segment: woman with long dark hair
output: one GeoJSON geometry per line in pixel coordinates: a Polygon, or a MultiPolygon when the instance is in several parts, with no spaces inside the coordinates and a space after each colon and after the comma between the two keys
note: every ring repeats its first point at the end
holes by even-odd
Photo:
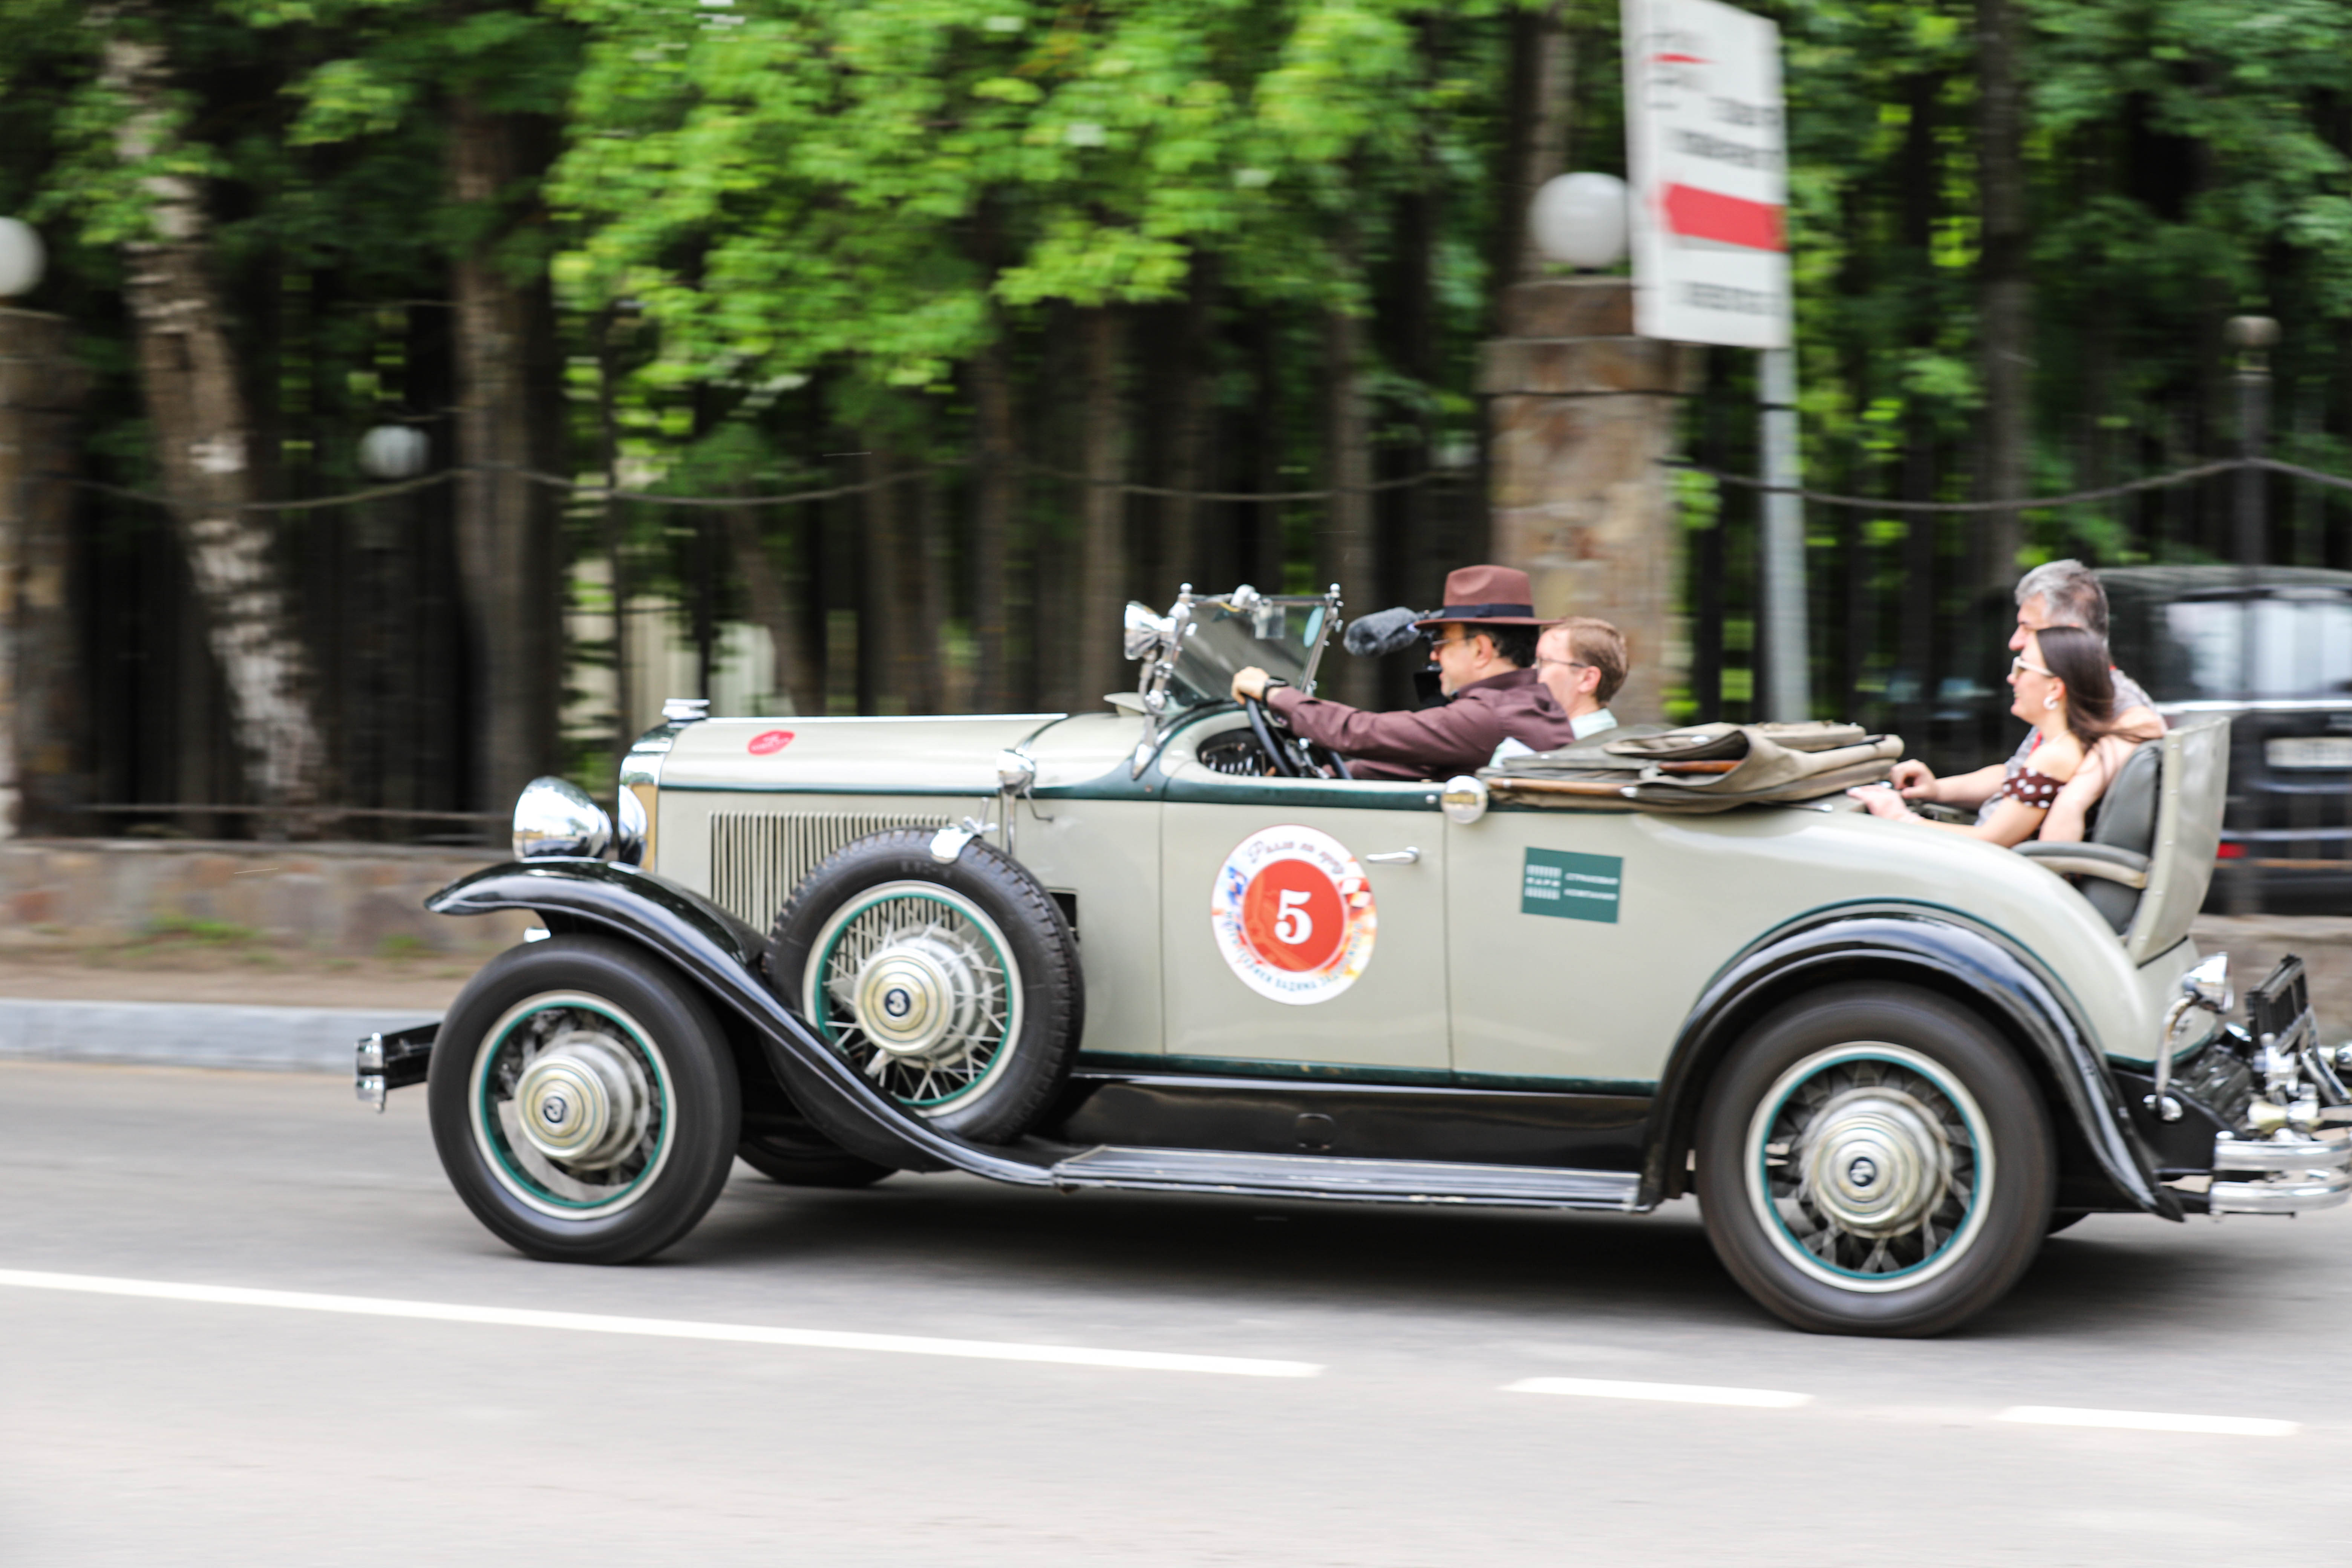
{"type": "MultiPolygon", "coordinates": [[[[2008,679],[2014,693],[2011,712],[2032,724],[2040,734],[2026,764],[2001,785],[1986,817],[1974,825],[1927,824],[2010,847],[2037,836],[2063,788],[2111,730],[2115,689],[2105,639],[2079,627],[2053,626],[2032,634],[2012,664],[2008,679]]],[[[1889,785],[1872,785],[1850,791],[1873,815],[1896,820],[1925,822],[1889,785]]]]}

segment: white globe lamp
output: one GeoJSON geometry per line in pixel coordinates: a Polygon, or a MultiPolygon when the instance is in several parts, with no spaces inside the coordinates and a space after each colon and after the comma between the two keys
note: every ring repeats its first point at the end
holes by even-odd
{"type": "Polygon", "coordinates": [[[1608,269],[1624,260],[1627,243],[1627,189],[1623,180],[1601,173],[1572,173],[1548,180],[1538,190],[1529,212],[1530,234],[1538,251],[1546,259],[1586,269],[1608,269]]]}
{"type": "Polygon", "coordinates": [[[425,432],[413,426],[386,425],[370,429],[361,440],[358,457],[360,467],[368,476],[383,480],[399,480],[416,477],[424,472],[430,457],[430,440],[425,432]]]}
{"type": "Polygon", "coordinates": [[[28,225],[16,218],[0,217],[0,300],[28,295],[42,279],[46,267],[46,250],[37,232],[28,225]]]}

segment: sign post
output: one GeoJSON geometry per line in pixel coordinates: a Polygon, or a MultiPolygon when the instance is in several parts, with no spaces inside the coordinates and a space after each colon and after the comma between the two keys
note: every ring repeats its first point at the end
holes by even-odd
{"type": "MultiPolygon", "coordinates": [[[[1792,489],[1799,481],[1789,263],[1786,247],[1785,121],[1777,25],[1715,0],[1622,0],[1636,331],[1644,337],[1758,349],[1766,483],[1792,489]]],[[[1761,695],[1769,718],[1810,718],[1801,506],[1795,495],[1768,491],[1764,507],[1762,644],[1768,688],[1761,695]]]]}

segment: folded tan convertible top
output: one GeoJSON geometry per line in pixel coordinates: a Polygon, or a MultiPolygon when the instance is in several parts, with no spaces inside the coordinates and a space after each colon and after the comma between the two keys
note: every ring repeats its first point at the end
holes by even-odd
{"type": "Polygon", "coordinates": [[[1574,808],[1633,809],[1693,814],[1719,812],[1743,805],[1804,802],[1837,794],[1851,786],[1884,780],[1903,749],[1900,736],[1869,734],[1857,725],[1813,721],[1739,725],[1715,723],[1680,729],[1613,731],[1606,738],[1552,752],[1518,755],[1479,773],[1493,791],[1532,804],[1574,808]]]}

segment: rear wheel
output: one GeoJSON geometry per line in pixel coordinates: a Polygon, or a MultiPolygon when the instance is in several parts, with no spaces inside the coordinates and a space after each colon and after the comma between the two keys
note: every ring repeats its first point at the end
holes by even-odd
{"type": "Polygon", "coordinates": [[[1851,985],[1809,994],[1770,1015],[1736,1046],[1710,1089],[1699,1120],[1696,1181],[1707,1233],[1725,1266],[1758,1301],[1793,1325],[1817,1332],[1926,1336],[1953,1328],[1997,1301],[2030,1267],[2050,1222],[2055,1161],[2048,1116],[2034,1080],[2005,1042],[1975,1016],[1938,995],[1898,986],[1851,985]]]}
{"type": "Polygon", "coordinates": [[[761,1174],[784,1185],[825,1188],[855,1188],[869,1185],[895,1173],[892,1168],[863,1159],[818,1138],[797,1139],[769,1133],[747,1133],[737,1147],[737,1156],[761,1174]]]}
{"type": "Polygon", "coordinates": [[[437,1152],[457,1193],[488,1230],[528,1256],[563,1262],[623,1263],[648,1258],[683,1237],[705,1215],[725,1183],[739,1136],[740,1094],[733,1059],[709,1006],[667,963],[613,939],[565,935],[514,949],[492,961],[463,991],[437,1033],[428,1083],[428,1108],[437,1152]]]}

